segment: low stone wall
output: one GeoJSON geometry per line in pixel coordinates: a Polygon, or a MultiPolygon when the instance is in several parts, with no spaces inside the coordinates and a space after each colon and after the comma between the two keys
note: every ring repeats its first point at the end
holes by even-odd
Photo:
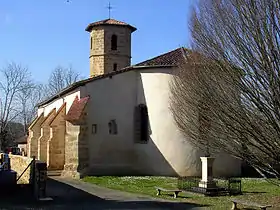
{"type": "MultiPolygon", "coordinates": [[[[28,166],[31,163],[32,159],[32,158],[22,156],[18,155],[11,155],[10,153],[9,157],[10,157],[11,170],[13,170],[17,172],[17,177],[19,177],[22,173],[28,166]]],[[[29,167],[21,177],[18,182],[20,184],[29,184],[30,180],[30,175],[31,167],[29,167]]]]}

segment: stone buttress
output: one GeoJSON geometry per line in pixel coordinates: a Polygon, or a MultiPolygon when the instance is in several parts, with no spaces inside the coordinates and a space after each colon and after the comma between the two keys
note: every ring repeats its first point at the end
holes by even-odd
{"type": "Polygon", "coordinates": [[[34,155],[37,159],[38,157],[38,139],[40,138],[41,134],[41,124],[45,118],[43,112],[41,115],[34,119],[34,120],[29,127],[29,134],[27,142],[27,156],[29,157],[33,157],[34,155]]]}
{"type": "Polygon", "coordinates": [[[85,97],[80,99],[76,97],[67,114],[65,117],[66,121],[66,125],[65,148],[65,162],[64,169],[61,176],[69,176],[75,178],[79,178],[87,174],[88,169],[89,165],[89,156],[87,132],[88,131],[87,124],[87,104],[90,97],[85,97]]]}
{"type": "Polygon", "coordinates": [[[38,159],[42,161],[47,162],[49,152],[48,149],[48,141],[50,137],[50,130],[51,128],[49,124],[53,119],[56,114],[56,110],[55,108],[50,111],[50,112],[45,118],[42,122],[41,125],[41,135],[38,140],[38,159]]]}
{"type": "Polygon", "coordinates": [[[51,120],[49,124],[50,128],[50,137],[48,141],[48,154],[47,159],[48,169],[53,170],[63,170],[65,162],[65,142],[66,124],[65,120],[66,108],[66,103],[64,103],[57,112],[53,119],[51,120]]]}

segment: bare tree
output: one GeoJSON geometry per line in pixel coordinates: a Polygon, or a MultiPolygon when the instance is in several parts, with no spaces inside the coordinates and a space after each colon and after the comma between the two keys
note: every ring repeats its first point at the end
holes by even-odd
{"type": "Polygon", "coordinates": [[[79,73],[75,72],[71,66],[69,68],[65,68],[61,66],[57,66],[52,72],[49,78],[47,86],[49,96],[53,95],[57,93],[68,86],[76,82],[80,79],[80,77],[79,73]]]}
{"type": "Polygon", "coordinates": [[[9,123],[17,118],[21,113],[20,104],[16,103],[16,99],[18,95],[21,91],[27,91],[30,87],[30,75],[27,68],[20,65],[14,63],[10,63],[4,68],[0,70],[1,75],[0,80],[0,92],[1,96],[0,101],[0,138],[1,148],[5,148],[9,144],[7,137],[9,135],[7,127],[9,123]]]}
{"type": "Polygon", "coordinates": [[[21,121],[23,125],[23,133],[26,134],[28,129],[27,130],[28,126],[29,125],[36,115],[36,105],[44,99],[45,99],[45,92],[44,85],[40,84],[34,84],[36,83],[30,81],[29,88],[27,88],[20,90],[16,98],[17,101],[20,105],[21,112],[19,116],[20,123],[21,121]]]}
{"type": "Polygon", "coordinates": [[[176,122],[182,132],[189,137],[190,141],[208,154],[212,154],[216,152],[226,152],[249,163],[260,173],[264,176],[269,175],[279,178],[280,150],[280,56],[280,0],[274,0],[266,1],[260,0],[202,0],[193,14],[191,27],[193,39],[193,51],[198,53],[190,52],[185,62],[175,76],[171,84],[172,96],[171,108],[176,122]]]}

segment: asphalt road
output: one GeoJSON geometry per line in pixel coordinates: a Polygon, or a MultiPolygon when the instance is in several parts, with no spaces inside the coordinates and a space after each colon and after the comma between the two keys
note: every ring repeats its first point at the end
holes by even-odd
{"type": "Polygon", "coordinates": [[[197,210],[208,209],[207,207],[203,207],[196,205],[187,203],[177,202],[175,199],[174,202],[161,199],[157,199],[113,190],[86,183],[76,180],[68,180],[54,177],[54,179],[49,179],[47,183],[47,196],[52,198],[52,201],[36,201],[32,198],[30,190],[24,187],[15,191],[9,192],[5,189],[0,188],[1,193],[0,198],[0,209],[14,210],[19,209],[25,210],[36,209],[53,209],[51,210],[60,209],[97,209],[95,210],[112,209],[180,209],[197,210]]]}

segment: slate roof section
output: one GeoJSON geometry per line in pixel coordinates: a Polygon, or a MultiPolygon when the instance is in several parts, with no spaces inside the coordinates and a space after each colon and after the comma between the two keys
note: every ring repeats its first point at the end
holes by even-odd
{"type": "Polygon", "coordinates": [[[155,66],[166,66],[177,65],[181,63],[191,52],[191,51],[185,48],[178,48],[176,49],[166,53],[150,59],[137,64],[134,66],[150,66],[148,67],[155,66]]]}
{"type": "Polygon", "coordinates": [[[77,95],[73,102],[65,118],[67,121],[72,122],[76,121],[80,119],[85,108],[88,102],[89,98],[89,96],[79,99],[77,95]]]}
{"type": "Polygon", "coordinates": [[[113,19],[106,19],[104,20],[99,21],[92,23],[91,23],[87,26],[85,30],[89,32],[91,32],[92,28],[98,26],[111,25],[127,27],[133,32],[137,30],[136,28],[124,22],[113,19]]]}

